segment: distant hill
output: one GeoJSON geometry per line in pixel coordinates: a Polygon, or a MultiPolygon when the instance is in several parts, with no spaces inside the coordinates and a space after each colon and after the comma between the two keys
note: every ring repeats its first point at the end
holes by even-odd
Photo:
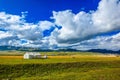
{"type": "Polygon", "coordinates": [[[14,50],[25,51],[30,51],[43,52],[57,51],[60,52],[58,51],[63,51],[67,52],[65,51],[72,52],[97,52],[107,54],[108,53],[115,54],[113,53],[120,54],[120,50],[116,51],[109,50],[103,49],[92,49],[84,51],[80,50],[72,49],[65,49],[51,50],[47,49],[49,50],[45,50],[38,48],[24,47],[10,46],[0,46],[0,51],[14,50]]]}
{"type": "Polygon", "coordinates": [[[2,51],[7,50],[15,50],[19,48],[12,46],[0,46],[0,50],[2,51]]]}
{"type": "Polygon", "coordinates": [[[78,51],[80,50],[72,49],[60,49],[56,50],[44,49],[36,48],[28,47],[24,47],[12,46],[0,46],[0,51],[13,50],[26,51],[44,51],[42,52],[47,51],[68,51],[73,52],[78,51]]]}
{"type": "Polygon", "coordinates": [[[109,53],[119,53],[120,55],[120,50],[116,51],[109,50],[103,49],[90,49],[92,50],[87,50],[87,52],[95,52],[106,53],[106,54],[109,53]]]}
{"type": "Polygon", "coordinates": [[[11,50],[16,50],[25,51],[38,50],[37,48],[24,47],[20,47],[12,46],[0,46],[0,50],[2,51],[11,50]]]}

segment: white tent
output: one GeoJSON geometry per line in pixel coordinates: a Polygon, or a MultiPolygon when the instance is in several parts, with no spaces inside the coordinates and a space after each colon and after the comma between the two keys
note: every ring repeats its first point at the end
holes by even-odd
{"type": "Polygon", "coordinates": [[[24,59],[32,59],[41,58],[41,54],[37,52],[26,52],[24,55],[24,59]]]}

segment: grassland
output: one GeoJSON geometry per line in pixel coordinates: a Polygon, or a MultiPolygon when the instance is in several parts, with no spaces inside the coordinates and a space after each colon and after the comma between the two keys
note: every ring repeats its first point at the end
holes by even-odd
{"type": "MultiPolygon", "coordinates": [[[[65,53],[63,52],[57,53],[58,52],[51,53],[53,52],[45,53],[41,53],[49,55],[48,58],[49,59],[33,59],[27,60],[22,58],[22,56],[23,54],[18,55],[12,54],[13,52],[9,55],[4,55],[1,53],[2,54],[0,57],[0,80],[120,80],[120,57],[112,55],[103,55],[99,53],[98,54],[92,53],[87,53],[69,52],[65,53]]],[[[14,52],[16,53],[18,53],[18,52],[14,52]]]]}

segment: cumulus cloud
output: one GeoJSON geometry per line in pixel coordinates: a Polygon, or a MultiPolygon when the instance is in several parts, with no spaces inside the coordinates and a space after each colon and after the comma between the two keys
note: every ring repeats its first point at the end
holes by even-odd
{"type": "Polygon", "coordinates": [[[20,46],[24,44],[20,41],[25,39],[27,43],[28,44],[24,43],[25,47],[27,45],[28,47],[28,45],[32,46],[38,44],[36,45],[40,45],[40,43],[43,37],[43,31],[50,28],[52,26],[54,26],[52,22],[46,21],[41,21],[35,24],[36,23],[27,23],[25,19],[25,15],[22,13],[21,17],[20,15],[16,15],[8,14],[4,12],[0,12],[0,41],[1,45],[13,45],[17,46],[16,45],[20,46]]]}
{"type": "Polygon", "coordinates": [[[102,35],[102,34],[114,32],[112,31],[119,31],[120,29],[120,1],[118,0],[101,0],[96,11],[88,11],[90,12],[81,11],[76,14],[71,11],[73,10],[67,10],[61,11],[55,12],[57,11],[53,11],[53,16],[49,18],[53,19],[53,22],[45,20],[44,21],[40,21],[37,23],[29,23],[25,20],[26,12],[22,12],[22,15],[16,15],[8,14],[4,12],[0,12],[0,44],[2,45],[25,46],[38,47],[42,49],[47,49],[66,48],[85,49],[97,49],[95,48],[106,49],[119,50],[120,48],[120,46],[118,45],[120,41],[120,33],[110,36],[111,35],[107,36],[102,35]]]}
{"type": "Polygon", "coordinates": [[[92,20],[93,18],[93,23],[100,31],[101,32],[107,32],[105,31],[109,32],[108,31],[120,30],[120,9],[119,11],[120,7],[120,1],[118,0],[103,0],[99,3],[98,10],[96,12],[92,14],[93,16],[92,20]]]}
{"type": "Polygon", "coordinates": [[[109,36],[111,35],[103,36],[98,36],[94,38],[87,40],[82,41],[77,43],[71,44],[58,44],[59,46],[59,48],[69,48],[73,49],[82,50],[97,49],[106,49],[115,51],[120,50],[120,32],[116,34],[109,36]]]}
{"type": "Polygon", "coordinates": [[[117,34],[111,36],[99,36],[95,38],[94,39],[86,40],[79,43],[78,45],[74,46],[74,48],[77,48],[80,49],[79,47],[85,48],[85,49],[108,49],[108,50],[119,50],[120,49],[120,45],[119,45],[120,44],[120,33],[117,33],[117,34]],[[80,45],[80,46],[79,46],[80,45]]]}
{"type": "Polygon", "coordinates": [[[62,26],[62,29],[58,30],[58,35],[56,37],[57,41],[61,43],[71,43],[78,42],[85,39],[86,38],[87,38],[91,35],[89,34],[93,34],[94,32],[90,30],[93,30],[93,27],[91,19],[91,14],[83,12],[79,12],[78,14],[71,13],[73,12],[69,10],[65,10],[67,11],[53,12],[53,19],[55,19],[55,24],[59,26],[62,26]]]}
{"type": "Polygon", "coordinates": [[[53,17],[51,17],[55,20],[55,24],[59,26],[62,26],[62,29],[58,30],[57,34],[56,39],[59,43],[73,43],[78,42],[92,38],[93,36],[97,36],[98,34],[110,32],[117,30],[120,30],[120,9],[119,11],[120,7],[120,3],[119,0],[102,0],[99,4],[99,5],[96,11],[91,11],[88,13],[87,13],[83,11],[78,12],[80,13],[74,14],[71,10],[61,11],[57,12],[53,11],[53,17]],[[112,12],[117,11],[114,13],[112,12]]]}

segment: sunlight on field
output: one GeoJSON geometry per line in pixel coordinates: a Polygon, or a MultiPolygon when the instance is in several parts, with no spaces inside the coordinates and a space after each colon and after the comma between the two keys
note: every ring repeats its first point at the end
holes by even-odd
{"type": "Polygon", "coordinates": [[[92,56],[79,56],[73,58],[72,56],[49,56],[49,58],[47,59],[23,59],[22,56],[0,56],[0,71],[2,75],[0,75],[1,80],[2,79],[9,80],[120,80],[120,72],[119,74],[120,68],[120,57],[105,57],[96,56],[98,57],[92,56]]]}
{"type": "Polygon", "coordinates": [[[74,55],[70,56],[48,56],[48,58],[46,59],[23,59],[23,56],[0,56],[0,64],[34,64],[32,63],[37,64],[41,63],[39,64],[46,63],[44,64],[49,63],[59,63],[74,62],[92,62],[90,61],[94,62],[99,61],[97,62],[102,61],[120,61],[120,57],[112,56],[108,56],[102,55],[98,56],[92,55],[94,56],[83,55],[85,56],[81,55],[74,55]]]}
{"type": "MultiPolygon", "coordinates": [[[[48,56],[48,58],[88,58],[95,57],[93,58],[97,57],[95,58],[100,57],[107,57],[105,58],[109,57],[112,58],[117,56],[115,55],[74,55],[68,56],[70,55],[66,56],[48,56]]],[[[23,56],[0,56],[0,58],[3,58],[6,59],[4,58],[9,59],[23,59],[23,56]]]]}
{"type": "Polygon", "coordinates": [[[22,51],[22,54],[18,55],[18,52],[3,52],[7,54],[5,54],[1,53],[0,58],[0,73],[1,71],[0,79],[7,80],[115,80],[116,78],[119,80],[120,80],[120,76],[119,78],[120,72],[119,74],[120,68],[120,56],[118,55],[107,54],[107,55],[95,53],[91,53],[75,52],[71,52],[67,53],[63,52],[42,52],[42,55],[47,54],[49,58],[45,59],[24,59],[23,57],[24,53],[22,51]]]}
{"type": "Polygon", "coordinates": [[[24,57],[22,56],[0,56],[0,58],[12,59],[22,59],[24,57]]]}

